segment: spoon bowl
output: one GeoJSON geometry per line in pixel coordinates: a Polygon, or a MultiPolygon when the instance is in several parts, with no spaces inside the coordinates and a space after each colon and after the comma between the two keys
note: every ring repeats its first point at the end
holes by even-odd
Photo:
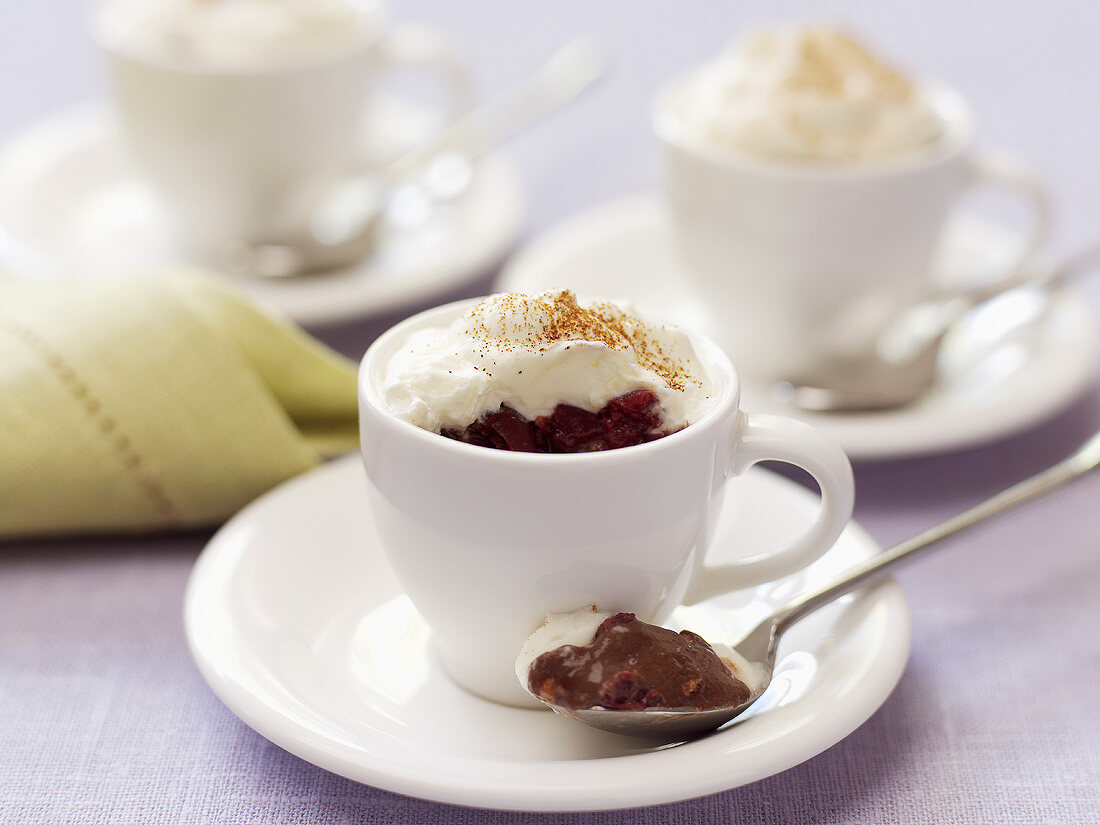
{"type": "Polygon", "coordinates": [[[763,695],[772,679],[780,639],[788,629],[807,615],[889,571],[923,551],[936,546],[945,539],[1076,479],[1100,466],[1100,435],[1098,431],[1069,458],[1009,488],[978,505],[874,557],[856,565],[819,589],[797,597],[764,620],[732,647],[733,651],[746,661],[756,673],[750,699],[738,705],[700,710],[686,709],[624,711],[599,708],[573,710],[546,703],[555,711],[607,732],[649,740],[654,743],[679,741],[706,733],[738,717],[763,695]]]}
{"type": "Polygon", "coordinates": [[[739,715],[759,697],[754,697],[740,706],[703,710],[666,710],[620,711],[597,708],[569,711],[568,715],[592,727],[606,732],[646,739],[652,739],[656,744],[694,738],[718,728],[739,715]]]}
{"type": "Polygon", "coordinates": [[[773,617],[760,624],[736,644],[733,649],[753,670],[753,683],[749,699],[737,705],[708,709],[622,711],[599,708],[565,710],[550,706],[556,711],[570,716],[590,726],[607,732],[664,742],[677,741],[698,736],[714,730],[742,714],[762,696],[771,680],[774,670],[778,640],[773,617]]]}

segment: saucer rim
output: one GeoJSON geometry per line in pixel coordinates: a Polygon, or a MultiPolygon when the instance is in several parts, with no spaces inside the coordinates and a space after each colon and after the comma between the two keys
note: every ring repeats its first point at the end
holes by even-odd
{"type": "MultiPolygon", "coordinates": [[[[867,592],[877,608],[885,607],[886,617],[875,622],[883,641],[864,667],[874,664],[876,679],[863,678],[847,705],[831,715],[833,720],[823,731],[817,721],[799,722],[793,742],[780,737],[770,760],[757,760],[752,769],[731,780],[731,770],[702,772],[690,780],[679,774],[675,783],[653,783],[653,772],[672,755],[673,765],[692,758],[681,749],[662,750],[596,759],[526,761],[435,753],[437,764],[476,763],[496,766],[481,783],[471,783],[469,777],[436,771],[430,776],[386,759],[381,750],[365,761],[362,753],[302,726],[283,708],[269,707],[219,668],[217,658],[201,644],[202,602],[211,595],[209,582],[247,553],[247,543],[232,541],[232,533],[249,526],[253,518],[267,519],[266,509],[279,506],[283,499],[314,496],[328,483],[347,484],[352,472],[360,472],[358,456],[352,454],[292,480],[262,496],[231,519],[207,544],[189,578],[184,601],[184,623],[188,646],[204,679],[225,706],[261,735],[300,758],[346,778],[405,795],[443,803],[516,811],[579,811],[612,810],[670,803],[725,791],[781,772],[817,755],[846,737],[867,720],[890,695],[905,669],[911,642],[911,616],[905,595],[897,583],[888,578],[867,592]],[[592,781],[592,775],[620,760],[629,760],[632,767],[647,761],[658,763],[631,781],[592,781]],[[549,765],[570,780],[556,786],[529,780],[533,768],[549,765]],[[501,772],[514,774],[500,785],[501,772]]],[[[849,539],[860,554],[872,555],[879,546],[856,522],[849,522],[849,539]]],[[[770,476],[769,480],[810,500],[811,494],[794,483],[765,470],[753,469],[748,474],[770,476]]],[[[820,714],[802,706],[800,718],[820,719],[820,714]]],[[[728,757],[737,747],[720,752],[728,757]]],[[[721,732],[712,741],[723,742],[721,732]]],[[[416,747],[408,740],[403,747],[416,747]]]]}
{"type": "MultiPolygon", "coordinates": [[[[321,328],[388,315],[424,303],[472,283],[489,273],[512,252],[522,235],[528,211],[527,197],[519,165],[501,151],[493,151],[478,159],[475,177],[492,190],[480,196],[479,204],[488,204],[493,216],[478,233],[451,233],[461,239],[455,244],[469,251],[456,267],[451,256],[433,266],[398,268],[398,272],[435,272],[439,274],[409,283],[407,277],[389,278],[385,289],[363,290],[362,283],[372,272],[370,259],[323,273],[286,279],[263,279],[223,274],[224,280],[270,310],[306,327],[321,328]],[[327,279],[344,279],[337,296],[303,302],[294,290],[318,293],[316,285],[327,279]]],[[[109,101],[93,98],[57,108],[13,133],[0,144],[0,261],[5,267],[4,276],[51,282],[72,278],[55,265],[60,261],[47,244],[27,243],[24,232],[14,231],[6,217],[37,194],[36,182],[50,176],[71,157],[91,146],[118,146],[109,101]]],[[[411,99],[390,93],[380,94],[377,104],[409,122],[429,118],[431,110],[411,99]]],[[[138,269],[201,265],[170,258],[163,261],[136,264],[138,269]]]]}

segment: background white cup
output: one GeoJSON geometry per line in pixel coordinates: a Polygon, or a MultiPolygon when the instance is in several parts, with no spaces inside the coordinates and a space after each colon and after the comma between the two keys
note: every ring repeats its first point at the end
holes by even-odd
{"type": "Polygon", "coordinates": [[[878,339],[904,309],[941,291],[933,281],[932,263],[951,211],[967,191],[985,184],[1004,188],[1022,198],[1031,219],[1019,259],[1006,275],[1014,274],[1044,242],[1049,226],[1049,205],[1043,188],[1021,163],[1005,155],[975,155],[973,117],[965,99],[949,88],[926,86],[924,92],[945,126],[941,138],[927,147],[892,159],[863,163],[783,162],[711,147],[679,116],[677,104],[686,81],[669,83],[656,97],[652,122],[662,146],[664,192],[674,236],[687,269],[713,311],[716,337],[727,347],[742,373],[771,380],[813,376],[817,365],[869,353],[878,339]]]}
{"type": "Polygon", "coordinates": [[[547,455],[514,453],[469,445],[424,430],[389,414],[379,394],[386,364],[416,329],[447,326],[473,302],[449,304],[414,316],[382,335],[364,355],[359,378],[361,440],[373,519],[381,545],[412,602],[430,626],[435,646],[452,678],[472,692],[506,704],[539,706],[517,683],[513,664],[526,637],[551,613],[597,605],[603,611],[629,610],[650,621],[662,622],[679,605],[779,578],[812,563],[834,542],[850,516],[853,500],[852,470],[840,449],[807,425],[787,418],[740,412],[738,379],[729,360],[716,344],[692,335],[692,342],[715,387],[711,408],[701,419],[678,432],[648,444],[597,453],[547,455]],[[823,492],[817,520],[787,548],[747,548],[759,554],[729,565],[710,567],[703,562],[727,481],[756,462],[773,459],[806,468],[823,492]]]}
{"type": "Polygon", "coordinates": [[[153,185],[173,215],[182,243],[198,256],[217,259],[243,243],[292,242],[302,237],[322,199],[346,176],[363,172],[364,128],[370,129],[370,112],[380,76],[394,67],[412,67],[438,75],[446,87],[448,118],[468,107],[470,75],[463,61],[442,38],[418,25],[365,27],[362,37],[317,57],[228,67],[162,59],[112,33],[115,29],[100,20],[95,27],[100,45],[108,57],[112,91],[124,141],[138,169],[153,185]]]}

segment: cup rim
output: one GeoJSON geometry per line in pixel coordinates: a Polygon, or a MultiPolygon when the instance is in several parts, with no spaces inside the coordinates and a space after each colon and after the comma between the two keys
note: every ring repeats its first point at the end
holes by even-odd
{"type": "Polygon", "coordinates": [[[653,97],[651,108],[651,126],[662,143],[726,168],[789,179],[838,180],[867,179],[920,172],[952,160],[969,150],[974,141],[976,129],[973,111],[965,96],[952,86],[933,79],[920,80],[916,86],[930,101],[947,126],[943,135],[928,147],[883,158],[864,161],[821,162],[777,159],[753,154],[747,151],[718,149],[691,135],[672,111],[672,99],[695,74],[697,70],[691,70],[663,83],[653,97]]]}
{"type": "MultiPolygon", "coordinates": [[[[164,57],[123,42],[121,38],[112,34],[105,20],[105,3],[101,1],[94,4],[88,15],[88,27],[93,41],[98,48],[110,56],[172,72],[197,77],[247,78],[284,75],[334,65],[365,51],[371,50],[389,34],[391,19],[385,4],[381,2],[370,3],[376,16],[377,25],[366,32],[365,36],[329,53],[249,65],[191,63],[164,57]]],[[[354,0],[357,4],[363,0],[354,0]]]]}
{"type": "MultiPolygon", "coordinates": [[[[614,449],[580,453],[531,453],[492,449],[447,438],[393,415],[385,406],[372,379],[372,372],[381,367],[380,360],[392,354],[388,349],[415,330],[452,320],[464,309],[488,296],[453,301],[422,311],[389,328],[370,344],[361,361],[357,379],[360,407],[368,403],[376,416],[404,435],[436,449],[445,450],[469,459],[518,465],[588,466],[593,462],[605,463],[638,460],[675,449],[683,442],[702,437],[739,407],[740,381],[732,362],[723,350],[711,339],[694,331],[679,327],[689,338],[700,360],[714,379],[713,370],[719,370],[725,379],[717,389],[710,405],[701,417],[678,431],[647,443],[614,449]]],[[[643,313],[644,318],[660,320],[643,313]]]]}

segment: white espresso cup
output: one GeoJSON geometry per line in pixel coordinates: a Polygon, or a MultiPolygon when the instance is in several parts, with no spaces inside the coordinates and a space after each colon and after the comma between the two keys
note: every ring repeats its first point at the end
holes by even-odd
{"type": "Polygon", "coordinates": [[[806,424],[787,418],[740,411],[738,378],[729,359],[717,345],[693,334],[691,342],[714,387],[709,409],[686,428],[650,443],[608,451],[576,454],[532,454],[495,450],[449,439],[391,415],[380,395],[386,365],[414,331],[447,326],[474,303],[466,300],[420,313],[384,333],[365,353],[359,376],[361,440],[373,520],[381,546],[413,604],[427,622],[443,666],[458,684],[485,698],[517,706],[540,706],[516,681],[514,663],[525,639],[549,614],[597,605],[600,610],[633,612],[646,621],[663,622],[676,607],[792,574],[820,557],[844,529],[853,505],[853,482],[849,461],[837,446],[806,424]],[[743,561],[710,566],[704,561],[723,494],[737,495],[725,482],[764,459],[783,461],[806,469],[821,488],[822,502],[814,523],[788,547],[746,547],[743,561]]]}
{"type": "Polygon", "coordinates": [[[934,278],[933,263],[949,216],[964,194],[980,186],[1002,187],[1021,199],[1030,217],[1018,259],[1004,273],[1014,276],[1046,240],[1050,209],[1042,186],[1023,164],[1007,155],[976,155],[974,119],[963,96],[945,87],[925,86],[922,91],[943,124],[941,136],[930,144],[890,158],[862,162],[777,160],[708,143],[684,116],[680,102],[689,79],[672,82],[657,94],[652,121],[662,147],[664,195],[675,242],[688,272],[713,312],[716,334],[746,375],[771,380],[812,377],[820,365],[868,354],[904,311],[922,300],[948,297],[934,278]]]}
{"type": "Polygon", "coordinates": [[[350,40],[300,56],[244,59],[239,63],[177,59],[140,46],[140,31],[129,37],[126,22],[110,18],[110,5],[104,4],[94,22],[98,42],[107,56],[114,102],[123,140],[139,172],[147,178],[172,214],[181,243],[197,257],[217,260],[246,243],[292,243],[302,238],[322,201],[347,176],[366,172],[363,155],[379,78],[394,67],[411,67],[437,75],[446,87],[446,115],[452,117],[468,105],[470,81],[466,65],[440,36],[416,25],[387,26],[379,9],[377,21],[350,40]]]}

